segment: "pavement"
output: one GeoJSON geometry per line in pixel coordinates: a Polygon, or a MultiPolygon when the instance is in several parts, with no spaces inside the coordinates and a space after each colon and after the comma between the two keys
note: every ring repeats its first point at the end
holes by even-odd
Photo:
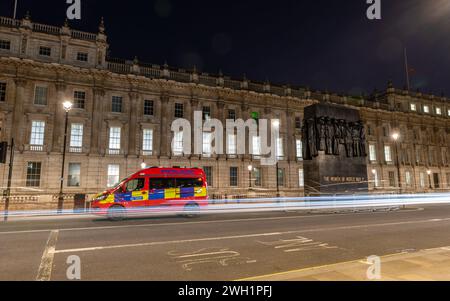
{"type": "Polygon", "coordinates": [[[308,268],[241,279],[241,281],[365,281],[369,280],[390,281],[448,281],[450,278],[450,247],[443,247],[441,248],[429,249],[410,253],[406,252],[379,257],[380,262],[378,275],[374,273],[375,269],[370,269],[370,267],[375,267],[374,261],[367,259],[358,260],[327,265],[308,268]]]}
{"type": "Polygon", "coordinates": [[[449,248],[450,244],[450,205],[437,205],[419,208],[412,207],[392,212],[377,212],[326,214],[321,213],[309,214],[302,212],[282,212],[217,214],[191,218],[173,216],[137,218],[112,223],[100,217],[77,219],[66,218],[62,219],[36,218],[31,220],[16,220],[0,224],[0,280],[68,280],[67,271],[71,269],[74,257],[80,259],[81,280],[324,280],[367,280],[368,257],[374,255],[381,257],[381,280],[450,280],[449,248]]]}

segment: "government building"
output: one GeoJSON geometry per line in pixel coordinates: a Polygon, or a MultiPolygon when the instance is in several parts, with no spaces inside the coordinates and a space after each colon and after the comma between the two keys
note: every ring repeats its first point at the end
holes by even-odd
{"type": "MultiPolygon", "coordinates": [[[[22,21],[0,16],[0,139],[9,143],[15,140],[11,195],[20,200],[22,196],[32,198],[48,196],[54,199],[59,193],[63,156],[66,113],[62,103],[69,101],[74,104],[68,115],[63,190],[69,199],[75,194],[91,195],[100,192],[144,166],[183,167],[198,167],[204,169],[208,177],[210,197],[233,198],[241,196],[304,196],[302,128],[304,108],[320,102],[340,104],[359,111],[366,130],[369,189],[371,193],[414,193],[450,191],[450,99],[443,97],[396,89],[390,82],[384,91],[357,97],[310,90],[308,88],[272,85],[268,82],[256,82],[245,78],[233,79],[220,73],[213,75],[193,70],[174,69],[170,67],[143,63],[138,60],[113,59],[107,56],[109,45],[102,20],[98,33],[89,33],[71,29],[67,23],[59,27],[35,23],[27,15],[22,21]],[[227,155],[212,155],[208,132],[203,135],[203,154],[184,156],[171,129],[172,122],[180,117],[192,121],[195,111],[202,111],[204,119],[212,118],[221,120],[225,124],[226,119],[280,119],[280,138],[277,142],[278,165],[262,166],[257,155],[233,155],[236,151],[236,137],[223,135],[227,155]]],[[[9,165],[3,163],[0,167],[1,188],[6,190],[9,165]]]]}

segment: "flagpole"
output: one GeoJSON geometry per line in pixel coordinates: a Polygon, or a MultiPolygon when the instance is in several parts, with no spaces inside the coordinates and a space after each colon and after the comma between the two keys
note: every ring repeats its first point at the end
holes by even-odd
{"type": "Polygon", "coordinates": [[[407,51],[405,47],[404,50],[404,58],[405,64],[406,78],[407,90],[410,91],[410,84],[409,71],[407,55],[407,51]]]}
{"type": "Polygon", "coordinates": [[[17,0],[15,0],[14,7],[14,9],[13,18],[16,19],[17,7],[17,0]]]}

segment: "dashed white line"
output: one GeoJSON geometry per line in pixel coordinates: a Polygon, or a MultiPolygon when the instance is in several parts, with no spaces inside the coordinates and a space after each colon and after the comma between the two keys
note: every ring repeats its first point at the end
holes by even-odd
{"type": "Polygon", "coordinates": [[[50,232],[50,234],[44,250],[36,279],[38,281],[48,281],[51,279],[51,275],[53,263],[53,260],[56,248],[56,244],[58,236],[59,230],[55,230],[50,232]]]}

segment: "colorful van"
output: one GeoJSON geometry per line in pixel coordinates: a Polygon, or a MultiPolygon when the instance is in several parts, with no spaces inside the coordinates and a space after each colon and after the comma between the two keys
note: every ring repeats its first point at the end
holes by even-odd
{"type": "Polygon", "coordinates": [[[205,174],[203,170],[195,168],[166,168],[152,167],[140,171],[126,178],[113,187],[96,196],[92,201],[91,208],[93,213],[101,215],[105,215],[110,219],[115,220],[122,219],[132,214],[137,214],[144,212],[150,208],[152,212],[165,211],[169,211],[184,212],[188,215],[197,214],[208,205],[208,195],[207,191],[208,187],[205,174]]]}

